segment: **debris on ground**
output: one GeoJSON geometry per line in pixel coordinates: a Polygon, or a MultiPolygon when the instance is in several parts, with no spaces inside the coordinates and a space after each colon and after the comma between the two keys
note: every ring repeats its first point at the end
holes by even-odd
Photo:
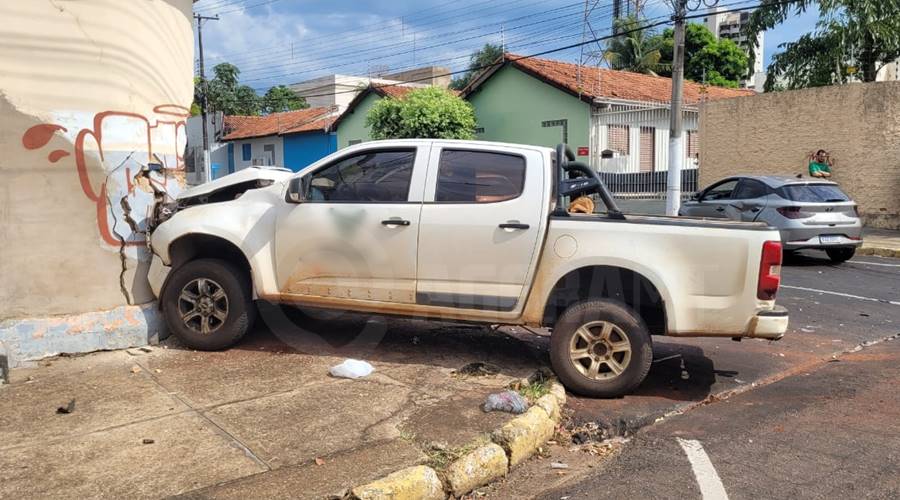
{"type": "Polygon", "coordinates": [[[367,362],[354,359],[347,359],[339,364],[330,368],[329,372],[331,376],[341,378],[356,379],[368,376],[374,371],[374,367],[367,362]]]}
{"type": "Polygon", "coordinates": [[[144,438],[141,443],[145,445],[150,444],[154,444],[156,440],[148,438],[144,438]]]}
{"type": "Polygon", "coordinates": [[[131,367],[131,372],[134,374],[140,373],[142,370],[139,366],[135,365],[131,367]]]}
{"type": "Polygon", "coordinates": [[[319,457],[316,457],[315,459],[315,463],[317,466],[321,466],[325,464],[326,463],[325,460],[319,457]]]}
{"type": "Polygon", "coordinates": [[[524,413],[528,408],[528,404],[525,398],[517,392],[509,390],[500,393],[490,394],[487,398],[483,406],[483,412],[501,411],[518,414],[524,413]]]}
{"type": "Polygon", "coordinates": [[[58,407],[56,411],[58,415],[59,414],[69,414],[73,412],[75,408],[75,404],[76,400],[74,398],[65,406],[58,407]]]}
{"type": "Polygon", "coordinates": [[[674,359],[681,358],[682,354],[672,354],[674,355],[666,356],[661,358],[655,359],[652,360],[652,363],[658,363],[674,359]]]}
{"type": "Polygon", "coordinates": [[[550,466],[552,470],[553,469],[569,469],[569,465],[561,462],[551,462],[550,466]]]}
{"type": "Polygon", "coordinates": [[[471,362],[451,372],[452,375],[457,376],[490,376],[498,374],[500,371],[500,367],[491,363],[483,362],[471,362]]]}

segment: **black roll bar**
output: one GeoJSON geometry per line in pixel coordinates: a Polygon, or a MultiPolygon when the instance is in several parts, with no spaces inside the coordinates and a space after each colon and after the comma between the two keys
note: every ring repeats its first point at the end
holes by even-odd
{"type": "Polygon", "coordinates": [[[598,185],[596,191],[602,201],[606,206],[608,214],[613,218],[620,219],[624,219],[624,216],[618,207],[607,187],[596,171],[585,164],[577,161],[574,152],[564,143],[559,143],[556,148],[557,172],[557,179],[555,185],[557,204],[554,215],[568,214],[563,202],[564,196],[560,189],[566,179],[567,172],[577,172],[595,180],[598,185]]]}

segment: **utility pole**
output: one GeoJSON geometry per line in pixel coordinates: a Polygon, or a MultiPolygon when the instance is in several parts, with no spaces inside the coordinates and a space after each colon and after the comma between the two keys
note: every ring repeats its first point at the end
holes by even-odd
{"type": "Polygon", "coordinates": [[[200,75],[203,88],[201,103],[202,134],[205,181],[208,182],[212,180],[211,163],[209,146],[207,109],[208,105],[208,83],[205,77],[204,58],[202,35],[202,24],[204,20],[219,20],[218,15],[212,17],[204,16],[195,12],[194,17],[197,22],[200,71],[200,75]]]}
{"type": "Polygon", "coordinates": [[[670,132],[668,154],[669,164],[667,176],[667,186],[666,215],[677,217],[681,203],[681,188],[682,166],[684,158],[683,135],[683,120],[682,113],[685,55],[685,20],[687,0],[674,0],[675,4],[674,27],[674,47],[672,77],[672,93],[670,109],[670,132]]]}

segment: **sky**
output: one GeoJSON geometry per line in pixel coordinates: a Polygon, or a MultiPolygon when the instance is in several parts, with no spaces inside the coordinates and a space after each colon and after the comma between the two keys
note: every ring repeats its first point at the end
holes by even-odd
{"type": "MultiPolygon", "coordinates": [[[[575,0],[200,0],[193,5],[195,12],[208,16],[219,15],[219,20],[204,21],[203,30],[206,73],[211,74],[214,64],[229,62],[241,69],[241,81],[262,93],[273,85],[294,83],[329,74],[370,75],[435,64],[458,72],[466,68],[469,55],[486,43],[504,44],[509,52],[525,55],[551,50],[608,35],[611,30],[612,0],[588,0],[588,23],[585,23],[585,0],[575,0]]],[[[814,29],[818,13],[811,11],[791,18],[765,35],[765,65],[769,63],[778,46],[814,29]]],[[[542,55],[559,60],[597,62],[591,56],[600,50],[600,43],[542,55]]],[[[643,15],[652,21],[666,21],[671,14],[667,0],[647,0],[643,15]]],[[[719,0],[724,9],[753,5],[753,0],[719,0]]]]}

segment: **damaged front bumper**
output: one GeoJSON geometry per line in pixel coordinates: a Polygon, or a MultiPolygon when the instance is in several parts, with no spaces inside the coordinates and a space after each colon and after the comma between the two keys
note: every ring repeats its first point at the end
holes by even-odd
{"type": "Polygon", "coordinates": [[[171,267],[166,265],[158,255],[154,254],[153,255],[148,273],[148,280],[152,291],[157,298],[161,298],[161,292],[168,276],[171,271],[171,267]]]}
{"type": "Polygon", "coordinates": [[[787,329],[789,321],[789,317],[788,310],[781,306],[774,306],[772,309],[760,311],[751,319],[750,325],[745,336],[752,338],[759,338],[773,340],[778,340],[782,338],[787,329]]]}

